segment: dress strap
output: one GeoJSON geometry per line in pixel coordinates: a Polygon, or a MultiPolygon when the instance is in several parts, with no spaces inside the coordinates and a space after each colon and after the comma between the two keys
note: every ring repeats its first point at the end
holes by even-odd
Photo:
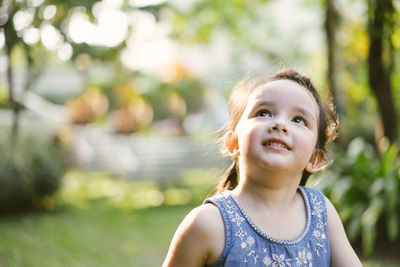
{"type": "Polygon", "coordinates": [[[313,247],[313,249],[317,255],[327,254],[328,257],[330,257],[330,251],[329,240],[328,227],[327,223],[328,219],[325,198],[322,192],[316,189],[305,187],[304,188],[309,197],[310,203],[310,208],[312,220],[311,223],[313,230],[312,235],[315,240],[313,247]]]}
{"type": "Polygon", "coordinates": [[[222,217],[224,223],[225,233],[225,241],[224,250],[215,263],[210,266],[211,267],[223,266],[227,256],[232,246],[232,231],[229,218],[229,202],[232,202],[230,195],[230,191],[226,191],[222,193],[208,198],[204,200],[203,204],[210,203],[216,206],[219,210],[222,217]]]}

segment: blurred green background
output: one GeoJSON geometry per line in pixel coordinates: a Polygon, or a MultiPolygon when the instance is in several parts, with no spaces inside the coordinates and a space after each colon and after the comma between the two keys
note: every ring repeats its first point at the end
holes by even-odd
{"type": "Polygon", "coordinates": [[[340,136],[332,146],[328,158],[334,161],[329,168],[311,179],[309,184],[323,190],[339,211],[349,237],[365,266],[398,266],[400,243],[399,229],[400,193],[399,120],[400,110],[400,2],[393,0],[240,0],[224,1],[202,0],[104,0],[100,1],[2,0],[0,11],[0,266],[160,266],[166,254],[169,243],[179,223],[190,210],[212,193],[219,177],[229,162],[219,152],[218,130],[227,119],[226,102],[233,85],[247,72],[270,74],[282,68],[294,68],[310,76],[323,96],[334,98],[340,118],[340,136]]]}

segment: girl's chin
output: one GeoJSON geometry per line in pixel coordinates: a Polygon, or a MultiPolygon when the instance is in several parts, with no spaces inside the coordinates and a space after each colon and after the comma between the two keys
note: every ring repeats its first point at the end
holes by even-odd
{"type": "Polygon", "coordinates": [[[262,161],[260,162],[260,166],[266,169],[270,170],[279,171],[277,170],[287,171],[288,169],[288,163],[283,161],[273,161],[269,160],[267,161],[262,161]]]}

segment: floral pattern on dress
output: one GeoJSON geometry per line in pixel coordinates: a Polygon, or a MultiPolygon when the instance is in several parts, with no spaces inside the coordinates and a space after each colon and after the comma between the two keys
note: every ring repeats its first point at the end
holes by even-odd
{"type": "Polygon", "coordinates": [[[263,263],[265,266],[269,266],[272,262],[270,258],[267,256],[266,255],[263,259],[263,263]]]}
{"type": "Polygon", "coordinates": [[[290,263],[291,260],[292,262],[292,259],[286,259],[286,255],[284,254],[280,254],[279,256],[276,254],[271,254],[274,261],[272,265],[272,267],[280,267],[291,266],[290,263]]]}
{"type": "Polygon", "coordinates": [[[313,266],[312,265],[312,254],[311,252],[306,250],[307,249],[303,249],[303,250],[298,252],[298,256],[295,258],[297,266],[307,265],[308,262],[309,267],[313,266]]]}
{"type": "Polygon", "coordinates": [[[316,217],[317,221],[316,226],[312,231],[312,235],[315,239],[314,244],[307,244],[306,248],[303,248],[296,252],[296,257],[291,258],[286,254],[277,254],[269,252],[265,247],[261,251],[257,251],[254,247],[255,239],[244,230],[241,224],[246,221],[239,209],[231,199],[227,198],[226,205],[229,220],[237,226],[237,230],[233,234],[241,240],[240,246],[244,253],[242,263],[251,265],[256,264],[258,260],[261,261],[264,266],[278,267],[297,266],[305,266],[312,267],[313,250],[317,256],[321,256],[321,253],[327,253],[324,243],[326,236],[326,222],[324,222],[323,214],[325,210],[325,203],[320,199],[314,193],[310,193],[311,198],[310,199],[312,209],[310,211],[310,217],[316,217]]]}
{"type": "Polygon", "coordinates": [[[311,197],[310,201],[311,201],[313,208],[311,215],[317,217],[318,223],[317,222],[316,227],[313,231],[312,235],[316,240],[315,244],[313,244],[313,249],[319,257],[322,250],[323,253],[328,253],[324,245],[325,240],[327,237],[325,233],[326,231],[326,222],[324,222],[323,218],[323,214],[325,210],[325,204],[322,199],[318,199],[317,195],[313,194],[315,193],[310,193],[311,197]]]}

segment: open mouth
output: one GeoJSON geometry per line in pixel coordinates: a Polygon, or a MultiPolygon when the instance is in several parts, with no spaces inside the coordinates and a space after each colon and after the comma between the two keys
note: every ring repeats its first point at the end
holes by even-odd
{"type": "Polygon", "coordinates": [[[279,147],[285,149],[290,150],[290,147],[286,144],[280,141],[274,140],[268,140],[262,143],[263,147],[264,146],[279,147]]]}

